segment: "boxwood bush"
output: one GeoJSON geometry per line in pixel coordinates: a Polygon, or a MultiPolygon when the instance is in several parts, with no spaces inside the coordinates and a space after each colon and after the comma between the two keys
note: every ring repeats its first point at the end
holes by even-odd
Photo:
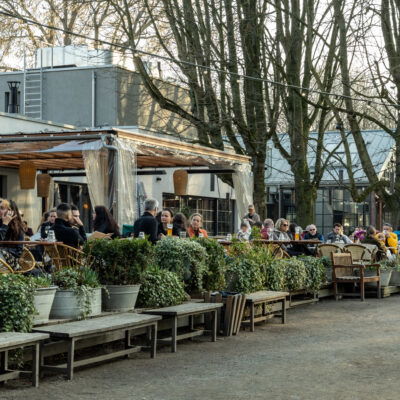
{"type": "Polygon", "coordinates": [[[147,271],[142,275],[141,284],[137,302],[139,307],[166,307],[180,304],[187,299],[183,283],[179,278],[177,274],[171,271],[153,268],[147,271]]]}
{"type": "Polygon", "coordinates": [[[261,272],[259,264],[255,261],[244,257],[237,257],[230,260],[226,276],[229,291],[245,293],[251,293],[263,289],[263,276],[261,272]]]}
{"type": "Polygon", "coordinates": [[[321,258],[312,257],[308,256],[300,257],[300,259],[304,262],[306,269],[306,275],[305,288],[312,292],[317,292],[326,281],[326,274],[324,262],[321,258]]]}

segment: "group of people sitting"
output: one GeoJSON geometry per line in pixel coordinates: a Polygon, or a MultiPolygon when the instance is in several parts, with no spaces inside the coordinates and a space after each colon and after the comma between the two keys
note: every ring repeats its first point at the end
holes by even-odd
{"type": "Polygon", "coordinates": [[[172,210],[168,208],[165,208],[160,211],[158,210],[159,204],[157,200],[153,199],[147,199],[144,204],[144,212],[142,216],[135,221],[133,229],[133,237],[140,237],[142,233],[146,237],[153,243],[155,243],[162,238],[166,236],[175,236],[186,237],[187,234],[190,237],[208,237],[207,231],[202,227],[203,223],[203,218],[201,214],[195,213],[191,215],[188,222],[184,214],[182,213],[177,213],[174,215],[172,210]]]}

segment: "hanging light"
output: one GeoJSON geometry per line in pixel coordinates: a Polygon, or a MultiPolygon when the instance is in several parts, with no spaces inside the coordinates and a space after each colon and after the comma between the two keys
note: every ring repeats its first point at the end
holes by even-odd
{"type": "Polygon", "coordinates": [[[23,161],[19,166],[19,174],[20,188],[23,189],[34,189],[35,187],[36,169],[35,163],[32,161],[26,160],[28,161],[23,161]]]}
{"type": "Polygon", "coordinates": [[[173,175],[174,189],[175,195],[179,196],[186,195],[187,193],[188,178],[188,174],[186,170],[178,170],[174,171],[173,175]]]}
{"type": "Polygon", "coordinates": [[[49,197],[50,189],[51,177],[50,175],[46,173],[41,173],[43,174],[38,174],[36,179],[37,181],[37,196],[45,198],[49,197]]]}

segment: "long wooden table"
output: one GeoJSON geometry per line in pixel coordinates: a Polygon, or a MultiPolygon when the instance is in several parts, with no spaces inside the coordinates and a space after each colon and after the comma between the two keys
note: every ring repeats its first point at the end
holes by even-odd
{"type": "Polygon", "coordinates": [[[148,337],[152,358],[156,357],[157,329],[157,323],[161,316],[132,313],[119,314],[72,322],[34,328],[34,332],[40,332],[48,334],[52,340],[64,340],[68,342],[68,355],[67,364],[55,365],[44,365],[44,359],[41,360],[41,369],[66,373],[69,380],[73,379],[74,368],[130,354],[141,350],[143,346],[131,346],[131,331],[143,328],[148,328],[148,337]],[[125,349],[108,354],[95,356],[78,361],[74,361],[75,353],[75,345],[77,341],[95,337],[113,331],[121,331],[125,332],[125,349]]]}
{"type": "Polygon", "coordinates": [[[171,338],[159,339],[158,342],[171,343],[171,352],[177,352],[177,341],[202,335],[207,331],[204,329],[194,329],[193,319],[194,315],[211,314],[211,341],[215,343],[217,334],[217,310],[224,305],[221,303],[186,303],[181,305],[149,310],[145,310],[144,313],[148,314],[157,315],[165,319],[170,319],[172,323],[171,326],[171,338]],[[178,334],[177,329],[178,323],[178,319],[184,317],[189,317],[189,325],[190,331],[182,334],[178,334]]]}
{"type": "Polygon", "coordinates": [[[273,303],[281,303],[281,320],[284,325],[286,321],[286,297],[289,296],[289,292],[268,291],[259,291],[246,295],[246,307],[250,309],[250,318],[242,320],[242,324],[250,324],[250,329],[252,333],[256,329],[254,328],[255,322],[258,322],[267,320],[270,313],[266,309],[266,305],[273,303]],[[262,314],[259,316],[255,316],[255,307],[258,305],[262,305],[262,314]]]}
{"type": "Polygon", "coordinates": [[[0,241],[0,247],[5,246],[25,245],[28,246],[35,246],[39,245],[46,246],[51,246],[59,244],[63,244],[63,242],[59,242],[39,241],[0,241]]]}
{"type": "Polygon", "coordinates": [[[45,340],[49,338],[49,335],[44,333],[30,333],[8,332],[0,332],[0,382],[18,378],[24,372],[14,370],[12,371],[8,369],[8,351],[24,347],[32,347],[32,384],[35,388],[39,386],[39,373],[40,351],[40,344],[45,340]]]}

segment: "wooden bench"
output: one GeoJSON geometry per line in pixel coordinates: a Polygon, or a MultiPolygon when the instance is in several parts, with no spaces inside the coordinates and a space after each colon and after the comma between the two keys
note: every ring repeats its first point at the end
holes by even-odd
{"type": "Polygon", "coordinates": [[[8,365],[8,351],[24,347],[32,347],[32,370],[31,374],[32,378],[32,384],[35,388],[39,386],[39,372],[40,350],[40,346],[41,342],[48,338],[49,334],[37,333],[2,332],[0,334],[0,382],[4,382],[8,380],[17,378],[26,372],[15,370],[9,370],[8,365]]]}
{"type": "Polygon", "coordinates": [[[281,316],[282,324],[286,323],[286,298],[289,294],[288,292],[266,291],[259,291],[247,295],[246,300],[246,308],[249,308],[250,313],[250,317],[243,320],[241,324],[250,324],[251,332],[254,332],[254,324],[257,322],[264,321],[268,319],[271,313],[267,311],[267,304],[276,303],[282,303],[281,312],[281,316]],[[262,315],[255,317],[255,309],[257,305],[262,305],[262,315]]]}
{"type": "Polygon", "coordinates": [[[157,322],[162,317],[149,315],[132,313],[123,313],[114,315],[54,325],[35,328],[34,331],[48,333],[53,340],[64,340],[68,342],[68,355],[67,364],[55,365],[45,365],[43,356],[40,363],[42,370],[46,370],[66,373],[69,380],[73,379],[74,368],[95,363],[122,356],[126,356],[130,354],[141,350],[144,346],[131,346],[131,332],[137,329],[143,328],[147,328],[147,332],[152,358],[156,357],[157,326],[157,322]],[[106,332],[115,332],[120,331],[125,332],[125,349],[113,352],[113,353],[96,356],[77,361],[74,360],[75,354],[75,344],[77,341],[95,337],[103,334],[106,332]]]}
{"type": "Polygon", "coordinates": [[[210,314],[211,320],[211,340],[215,343],[217,334],[217,310],[222,307],[222,303],[186,303],[181,305],[149,310],[143,311],[147,314],[158,315],[166,319],[172,319],[171,334],[170,338],[159,339],[158,342],[163,343],[171,343],[171,352],[177,352],[177,341],[202,335],[207,331],[204,329],[194,329],[194,322],[193,317],[196,315],[210,314]],[[179,335],[177,331],[178,322],[178,318],[189,317],[189,327],[190,331],[179,335]]]}

